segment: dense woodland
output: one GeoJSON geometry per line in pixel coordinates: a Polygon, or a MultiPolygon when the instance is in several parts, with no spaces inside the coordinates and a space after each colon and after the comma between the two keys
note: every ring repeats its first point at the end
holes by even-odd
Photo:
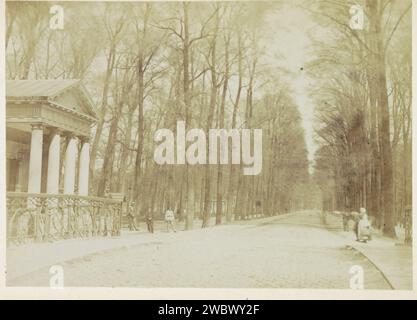
{"type": "Polygon", "coordinates": [[[263,61],[263,49],[259,44],[262,31],[262,17],[275,4],[223,3],[169,3],[161,4],[141,3],[65,4],[65,30],[49,30],[48,25],[50,4],[31,4],[9,3],[7,9],[7,78],[14,79],[82,78],[96,101],[99,120],[94,130],[91,157],[92,194],[103,196],[107,191],[126,193],[142,215],[153,213],[160,214],[168,206],[173,206],[191,229],[193,217],[203,217],[203,225],[207,225],[211,214],[216,213],[216,223],[221,223],[223,216],[227,219],[243,219],[255,214],[272,215],[300,208],[302,184],[309,181],[307,155],[300,115],[288,89],[263,61]],[[155,146],[153,133],[159,128],[168,128],[175,131],[177,120],[185,120],[187,128],[263,128],[263,170],[259,176],[243,176],[240,165],[156,165],[152,159],[155,146]]]}
{"type": "Polygon", "coordinates": [[[394,227],[397,222],[403,222],[406,207],[411,206],[411,167],[411,1],[367,0],[357,2],[362,5],[365,16],[363,30],[353,30],[349,25],[349,4],[344,1],[318,1],[307,8],[328,31],[326,42],[316,38],[314,49],[318,56],[308,68],[315,80],[312,93],[316,98],[316,131],[320,146],[316,154],[315,169],[316,180],[326,195],[324,206],[328,208],[348,211],[363,207],[367,208],[369,213],[383,229],[386,235],[394,235],[394,227]]]}
{"type": "Polygon", "coordinates": [[[281,9],[280,2],[255,2],[77,3],[58,3],[64,8],[65,22],[63,31],[49,29],[51,3],[39,2],[35,3],[7,2],[6,53],[6,79],[82,79],[96,105],[98,120],[91,137],[91,194],[105,196],[109,192],[125,193],[129,201],[134,201],[137,215],[159,215],[170,205],[189,229],[193,227],[194,218],[201,218],[203,227],[208,225],[210,217],[214,215],[217,224],[235,219],[246,219],[256,215],[273,215],[320,205],[326,210],[356,210],[363,206],[385,226],[385,234],[392,235],[396,220],[402,217],[405,206],[411,204],[411,1],[371,0],[360,1],[366,13],[366,28],[362,31],[349,29],[349,3],[345,1],[318,1],[299,1],[300,8],[311,13],[314,20],[326,33],[324,38],[312,35],[311,64],[305,67],[312,79],[311,95],[316,103],[316,131],[318,148],[313,173],[309,173],[309,162],[302,119],[291,90],[283,79],[283,71],[271,69],[265,56],[268,47],[264,37],[268,12],[281,9]],[[152,158],[155,147],[154,132],[160,128],[168,128],[175,132],[178,120],[184,120],[187,128],[214,128],[263,128],[263,165],[261,175],[243,176],[241,165],[157,165],[152,158]],[[317,205],[316,189],[321,191],[322,198],[317,205]]]}

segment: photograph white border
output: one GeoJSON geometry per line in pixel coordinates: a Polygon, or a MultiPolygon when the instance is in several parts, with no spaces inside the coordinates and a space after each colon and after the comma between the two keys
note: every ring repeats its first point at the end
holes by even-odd
{"type": "MultiPolygon", "coordinates": [[[[222,289],[155,288],[72,288],[56,289],[32,287],[19,288],[15,287],[5,287],[6,281],[6,220],[5,153],[5,43],[5,0],[0,0],[0,21],[4,22],[0,26],[0,67],[1,72],[0,87],[0,147],[1,158],[0,163],[0,256],[0,299],[110,299],[114,300],[121,299],[152,299],[159,300],[166,299],[171,300],[175,299],[188,300],[210,300],[215,299],[228,300],[235,299],[242,300],[247,299],[251,300],[260,299],[270,300],[280,299],[284,300],[297,299],[303,300],[308,299],[394,299],[417,299],[416,254],[415,240],[417,233],[416,213],[413,209],[413,290],[408,291],[396,290],[347,290],[305,289],[222,289]]],[[[417,134],[415,109],[417,100],[412,99],[412,150],[413,168],[412,172],[413,178],[413,204],[417,203],[417,196],[415,190],[417,183],[416,163],[417,155],[417,134]]],[[[417,51],[416,43],[417,33],[417,0],[413,0],[412,17],[413,21],[412,28],[413,49],[412,56],[413,65],[412,72],[412,87],[413,93],[417,92],[417,71],[415,65],[417,61],[416,57],[417,51]]]]}

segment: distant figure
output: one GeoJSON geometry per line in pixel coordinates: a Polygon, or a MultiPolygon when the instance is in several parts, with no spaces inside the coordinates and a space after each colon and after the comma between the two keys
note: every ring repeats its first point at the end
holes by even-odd
{"type": "Polygon", "coordinates": [[[343,229],[343,231],[349,231],[349,222],[350,214],[347,212],[342,212],[343,229]]]}
{"type": "Polygon", "coordinates": [[[154,233],[153,224],[153,219],[151,215],[148,215],[146,219],[146,221],[148,232],[153,233],[154,233]]]}
{"type": "Polygon", "coordinates": [[[351,212],[351,217],[353,218],[354,222],[354,229],[353,229],[355,233],[356,239],[357,240],[359,240],[359,236],[358,231],[360,217],[360,213],[356,212],[352,211],[354,212],[351,212]]]}
{"type": "Polygon", "coordinates": [[[134,213],[135,201],[134,203],[133,201],[129,203],[128,208],[127,216],[128,220],[128,226],[130,231],[137,231],[137,228],[135,222],[135,217],[133,211],[134,213]]]}
{"type": "Polygon", "coordinates": [[[352,215],[354,218],[355,223],[354,228],[355,233],[356,237],[356,240],[359,241],[361,240],[360,233],[360,227],[366,226],[367,229],[370,224],[367,215],[366,209],[364,208],[360,208],[360,212],[359,213],[355,212],[352,212],[352,215]]]}
{"type": "Polygon", "coordinates": [[[358,230],[357,235],[358,241],[367,242],[367,241],[372,239],[371,230],[371,224],[368,218],[368,216],[365,208],[361,208],[360,211],[360,217],[358,223],[358,230]]]}
{"type": "Polygon", "coordinates": [[[175,218],[174,213],[170,207],[167,208],[165,215],[165,220],[167,228],[167,232],[171,231],[169,229],[171,228],[175,233],[176,231],[174,224],[175,218]]]}
{"type": "Polygon", "coordinates": [[[110,187],[108,183],[106,181],[106,184],[104,192],[104,197],[108,198],[111,197],[110,192],[110,187]]]}

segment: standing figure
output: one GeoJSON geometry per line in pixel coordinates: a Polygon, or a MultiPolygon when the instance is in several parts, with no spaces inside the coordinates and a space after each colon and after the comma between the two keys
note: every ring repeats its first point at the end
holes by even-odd
{"type": "Polygon", "coordinates": [[[349,223],[350,213],[346,212],[342,212],[343,229],[343,231],[349,231],[349,223]]]}
{"type": "Polygon", "coordinates": [[[128,220],[128,226],[130,231],[136,231],[138,230],[135,223],[135,216],[134,214],[135,202],[131,201],[128,206],[127,214],[128,220]]]}
{"type": "Polygon", "coordinates": [[[359,238],[359,227],[360,213],[354,211],[350,213],[354,221],[354,229],[353,229],[355,233],[356,239],[358,242],[359,238]]]}
{"type": "Polygon", "coordinates": [[[154,233],[153,223],[153,219],[151,215],[148,215],[146,219],[147,226],[148,232],[153,233],[154,233]]]}
{"type": "Polygon", "coordinates": [[[358,241],[365,242],[365,243],[370,240],[372,239],[372,234],[371,225],[365,208],[360,208],[360,218],[358,222],[358,230],[357,235],[358,241]]]}
{"type": "Polygon", "coordinates": [[[168,208],[165,213],[165,220],[167,228],[167,232],[169,232],[169,229],[172,229],[175,233],[176,231],[174,224],[175,218],[173,210],[169,207],[168,208]]]}

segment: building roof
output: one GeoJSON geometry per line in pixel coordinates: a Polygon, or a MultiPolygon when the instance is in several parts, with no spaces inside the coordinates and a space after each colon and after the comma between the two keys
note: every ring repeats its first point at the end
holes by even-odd
{"type": "Polygon", "coordinates": [[[66,80],[6,80],[6,97],[52,97],[72,87],[81,81],[77,79],[70,79],[66,80]]]}
{"type": "Polygon", "coordinates": [[[6,96],[7,100],[24,100],[38,98],[44,99],[55,104],[57,103],[55,98],[66,91],[73,88],[77,88],[84,102],[83,104],[86,108],[87,114],[97,119],[97,113],[91,98],[80,79],[51,79],[49,80],[6,80],[6,96]]]}

